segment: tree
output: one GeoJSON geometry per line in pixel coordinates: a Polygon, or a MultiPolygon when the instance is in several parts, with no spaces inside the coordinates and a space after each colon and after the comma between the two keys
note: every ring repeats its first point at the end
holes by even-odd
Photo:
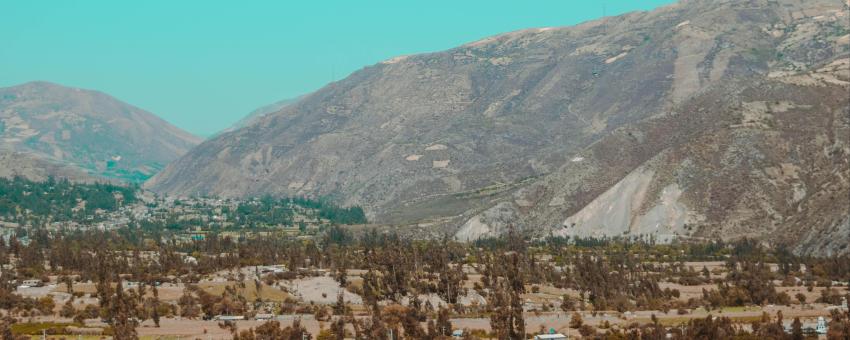
{"type": "Polygon", "coordinates": [[[40,312],[44,315],[50,315],[54,314],[55,302],[53,298],[52,295],[48,295],[43,297],[38,300],[38,308],[40,312]]]}
{"type": "Polygon", "coordinates": [[[62,317],[69,318],[73,318],[76,314],[76,310],[73,306],[73,297],[72,297],[67,300],[65,304],[63,304],[62,308],[60,311],[60,316],[62,317]]]}
{"type": "Polygon", "coordinates": [[[151,315],[156,327],[159,328],[160,324],[159,305],[160,305],[159,299],[158,290],[154,284],[152,291],[153,296],[150,300],[149,304],[150,304],[152,310],[151,315]]]}
{"type": "Polygon", "coordinates": [[[596,334],[596,329],[592,326],[586,324],[579,327],[579,333],[585,338],[590,338],[591,336],[596,334]]]}
{"type": "Polygon", "coordinates": [[[449,319],[449,309],[447,308],[441,307],[438,313],[435,327],[439,335],[446,336],[450,336],[453,330],[452,322],[449,319]]]}
{"type": "Polygon", "coordinates": [[[67,293],[73,296],[74,292],[73,287],[73,280],[70,276],[61,275],[58,281],[64,283],[66,286],[67,293]]]}
{"type": "Polygon", "coordinates": [[[405,337],[410,338],[420,339],[427,338],[429,334],[423,329],[420,323],[419,316],[419,312],[416,308],[411,306],[405,309],[404,315],[401,321],[402,327],[404,331],[405,337]]]}
{"type": "Polygon", "coordinates": [[[736,333],[731,320],[725,317],[720,317],[716,318],[709,314],[705,319],[693,319],[689,321],[686,327],[682,338],[687,339],[709,340],[718,339],[731,339],[736,333]]]}
{"type": "Polygon", "coordinates": [[[501,256],[491,263],[495,274],[492,280],[494,288],[491,301],[493,310],[490,319],[491,328],[500,340],[507,339],[517,339],[525,336],[525,325],[523,315],[522,301],[520,294],[524,292],[524,279],[520,270],[520,256],[518,252],[512,251],[501,256]]]}
{"type": "Polygon", "coordinates": [[[387,331],[388,329],[383,320],[381,312],[379,306],[377,305],[377,301],[373,300],[373,302],[370,307],[371,312],[371,316],[368,324],[364,329],[365,334],[365,339],[387,339],[387,331]]]}
{"type": "Polygon", "coordinates": [[[178,305],[180,308],[180,316],[192,319],[197,318],[200,314],[200,309],[198,306],[198,301],[194,296],[188,287],[183,290],[183,294],[181,296],[178,300],[178,305]]]}
{"type": "Polygon", "coordinates": [[[109,303],[109,311],[112,318],[111,323],[114,333],[115,339],[128,340],[137,340],[136,325],[134,318],[133,310],[135,309],[131,297],[123,293],[123,285],[119,277],[116,286],[115,293],[112,297],[109,303]]]}
{"type": "Polygon", "coordinates": [[[296,319],[290,327],[281,328],[279,321],[268,321],[262,324],[255,329],[249,329],[238,333],[234,333],[233,340],[296,340],[309,339],[312,337],[300,323],[300,319],[296,319]]]}
{"type": "Polygon", "coordinates": [[[343,340],[345,337],[345,322],[344,318],[340,317],[336,321],[331,324],[330,331],[332,335],[334,340],[343,340]]]}
{"type": "Polygon", "coordinates": [[[567,312],[575,310],[575,301],[568,295],[563,293],[560,307],[562,311],[567,312]]]}
{"type": "Polygon", "coordinates": [[[795,296],[798,301],[799,301],[801,305],[805,305],[806,301],[806,297],[805,294],[801,293],[797,293],[795,296]]]}
{"type": "Polygon", "coordinates": [[[827,337],[829,339],[850,339],[850,310],[843,313],[833,310],[832,315],[832,319],[828,326],[829,326],[827,337]]]}
{"type": "Polygon", "coordinates": [[[583,324],[583,320],[581,316],[578,312],[574,312],[571,317],[569,325],[569,327],[575,329],[579,329],[583,324]]]}
{"type": "Polygon", "coordinates": [[[347,306],[344,299],[344,293],[342,289],[339,290],[337,297],[337,301],[335,305],[333,307],[333,314],[336,315],[342,315],[346,314],[347,308],[347,306]]]}
{"type": "Polygon", "coordinates": [[[792,324],[792,339],[795,340],[804,340],[805,336],[804,338],[802,327],[802,324],[799,318],[800,317],[795,317],[792,324]]]}

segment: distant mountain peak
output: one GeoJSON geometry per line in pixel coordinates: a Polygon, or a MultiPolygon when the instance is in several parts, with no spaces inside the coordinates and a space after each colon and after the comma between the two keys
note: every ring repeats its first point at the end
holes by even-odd
{"type": "Polygon", "coordinates": [[[143,181],[200,142],[199,138],[177,128],[148,112],[120,101],[102,92],[64,86],[46,81],[36,81],[0,89],[0,147],[61,165],[75,167],[92,176],[138,182],[143,181]]]}
{"type": "Polygon", "coordinates": [[[278,111],[289,105],[292,104],[304,96],[299,96],[294,98],[281,100],[276,102],[259,108],[253,111],[229,127],[216,134],[216,135],[236,130],[254,123],[255,122],[267,115],[278,111]]]}

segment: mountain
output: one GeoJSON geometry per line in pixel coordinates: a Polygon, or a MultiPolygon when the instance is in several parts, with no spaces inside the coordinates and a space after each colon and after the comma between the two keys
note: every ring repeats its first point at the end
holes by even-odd
{"type": "Polygon", "coordinates": [[[0,173],[18,174],[22,172],[21,168],[36,169],[44,174],[32,174],[34,178],[53,175],[76,178],[82,176],[137,182],[143,181],[199,143],[200,139],[167,123],[150,113],[122,102],[101,92],[72,88],[45,82],[33,82],[0,89],[0,149],[3,153],[0,173]]]}
{"type": "Polygon", "coordinates": [[[243,127],[247,126],[265,116],[268,114],[276,112],[293,103],[301,97],[297,97],[292,99],[285,99],[259,108],[253,111],[229,127],[218,133],[219,134],[233,131],[243,127]]]}
{"type": "Polygon", "coordinates": [[[438,234],[451,230],[462,241],[496,235],[512,224],[534,235],[596,236],[649,235],[666,241],[674,237],[711,238],[755,237],[792,246],[798,251],[849,252],[850,230],[848,191],[848,102],[850,39],[848,3],[834,0],[701,1],[684,1],[649,12],[637,12],[566,27],[529,29],[495,36],[442,52],[399,57],[365,68],[247,126],[204,142],[146,183],[153,190],[181,195],[201,193],[225,196],[298,195],[329,197],[341,204],[363,205],[372,221],[410,225],[416,232],[438,234]]]}
{"type": "Polygon", "coordinates": [[[663,242],[676,238],[717,239],[762,238],[773,243],[789,245],[799,253],[827,255],[850,251],[850,118],[850,108],[847,103],[850,60],[843,58],[813,71],[767,79],[728,83],[706,91],[669,112],[617,130],[585,149],[570,162],[541,180],[514,192],[512,196],[468,220],[455,235],[460,239],[471,239],[498,234],[512,224],[521,229],[537,231],[538,236],[601,237],[647,235],[663,242]]]}
{"type": "Polygon", "coordinates": [[[23,177],[35,181],[45,181],[50,177],[65,178],[75,182],[92,182],[98,180],[80,169],[73,166],[52,161],[30,153],[25,153],[6,150],[0,150],[0,177],[6,178],[19,177],[23,177]]]}

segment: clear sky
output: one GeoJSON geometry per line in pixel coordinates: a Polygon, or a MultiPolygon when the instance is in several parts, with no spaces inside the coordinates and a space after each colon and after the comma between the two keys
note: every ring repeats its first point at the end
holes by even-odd
{"type": "Polygon", "coordinates": [[[122,1],[106,0],[8,0],[0,8],[0,88],[38,80],[103,91],[149,111],[194,134],[207,136],[227,127],[258,107],[313,91],[358,69],[398,55],[442,50],[498,33],[533,27],[566,26],[607,15],[614,15],[635,10],[648,10],[673,0],[397,0],[281,1],[153,0],[122,1]]]}

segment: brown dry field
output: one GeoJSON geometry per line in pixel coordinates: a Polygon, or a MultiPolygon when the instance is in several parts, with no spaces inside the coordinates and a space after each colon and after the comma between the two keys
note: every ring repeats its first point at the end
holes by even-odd
{"type": "MultiPolygon", "coordinates": [[[[612,311],[601,311],[595,316],[590,312],[580,312],[585,322],[598,328],[604,320],[618,328],[635,322],[649,323],[653,314],[665,325],[677,325],[694,318],[705,318],[710,314],[716,316],[725,316],[742,323],[748,323],[759,318],[765,311],[773,317],[780,310],[786,319],[799,317],[805,322],[814,322],[818,316],[828,316],[829,312],[826,305],[813,303],[825,288],[817,286],[811,293],[803,286],[777,287],[777,291],[786,292],[791,296],[793,303],[789,306],[764,306],[730,307],[708,312],[701,308],[690,311],[685,315],[678,315],[673,309],[666,314],[660,311],[639,311],[629,314],[623,314],[612,311]],[[808,303],[801,307],[795,296],[798,292],[804,294],[808,303]]],[[[152,321],[145,321],[138,330],[142,339],[231,339],[228,330],[220,328],[217,322],[174,318],[164,318],[159,328],[153,327],[152,321]]],[[[552,328],[559,332],[573,336],[578,336],[577,331],[568,327],[570,313],[556,312],[525,312],[526,329],[529,333],[552,328]]],[[[546,285],[537,287],[540,291],[531,294],[532,286],[527,287],[528,293],[522,295],[523,299],[536,303],[555,302],[564,294],[577,297],[579,292],[569,289],[560,289],[546,285]]],[[[686,286],[674,283],[660,283],[661,288],[678,289],[681,293],[680,300],[702,297],[702,289],[716,289],[716,285],[712,284],[686,286]]],[[[455,328],[490,331],[488,317],[480,318],[461,318],[451,319],[455,328]]],[[[278,288],[263,284],[260,294],[261,299],[272,301],[283,301],[294,297],[278,288]]],[[[174,303],[182,294],[183,285],[164,285],[159,288],[160,299],[174,303]]],[[[225,282],[204,282],[197,285],[207,292],[218,295],[224,291],[224,287],[237,285],[233,280],[225,282]]],[[[328,326],[328,322],[318,322],[310,314],[302,317],[302,324],[314,335],[328,326]]],[[[700,271],[704,265],[710,270],[723,270],[723,262],[694,262],[686,264],[700,271]]],[[[257,291],[252,280],[245,283],[245,288],[237,288],[250,301],[257,297],[257,291]]],[[[352,286],[359,286],[363,283],[360,275],[364,271],[349,271],[349,281],[352,286]]],[[[74,284],[74,291],[89,293],[94,292],[94,284],[74,284]]],[[[247,320],[236,323],[240,330],[258,326],[262,321],[247,320]]],[[[471,289],[475,282],[480,282],[481,275],[471,274],[463,286],[471,289]]],[[[366,317],[362,305],[352,305],[358,317],[366,317]]],[[[294,317],[290,317],[280,323],[285,326],[291,324],[294,317]]],[[[64,292],[65,285],[57,285],[53,291],[64,292]]],[[[44,318],[43,321],[70,321],[54,318],[44,318]]],[[[847,287],[835,287],[842,292],[847,292],[847,287]]],[[[93,321],[92,326],[97,326],[98,322],[93,321]]]]}
{"type": "MultiPolygon", "coordinates": [[[[291,295],[275,287],[269,286],[263,283],[260,289],[260,298],[266,301],[282,302],[291,297],[291,295]]],[[[183,293],[184,287],[181,283],[176,285],[165,285],[157,287],[159,296],[162,301],[171,302],[176,302],[183,293]]],[[[236,286],[237,282],[230,281],[226,282],[202,282],[197,285],[205,291],[214,295],[221,295],[226,286],[236,286]]],[[[257,294],[257,290],[253,281],[245,281],[245,288],[237,288],[237,290],[250,301],[256,300],[257,294]]],[[[92,294],[96,292],[95,284],[91,283],[76,283],[72,286],[75,292],[81,292],[87,295],[92,294]]],[[[53,292],[67,293],[66,285],[57,285],[53,292]]],[[[146,296],[152,296],[151,288],[147,286],[146,296]]]]}

